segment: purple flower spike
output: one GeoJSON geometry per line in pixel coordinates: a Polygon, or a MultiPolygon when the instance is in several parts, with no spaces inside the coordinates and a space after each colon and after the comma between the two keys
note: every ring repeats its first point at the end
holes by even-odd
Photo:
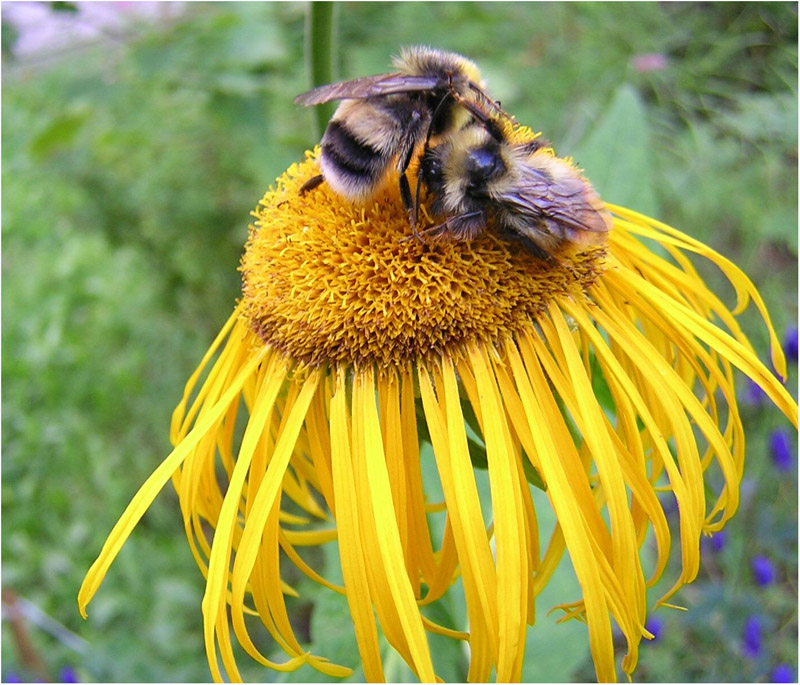
{"type": "Polygon", "coordinates": [[[754,580],[760,586],[766,586],[774,582],[776,574],[774,566],[770,560],[765,556],[761,555],[756,555],[751,560],[751,568],[754,580]]]}
{"type": "Polygon", "coordinates": [[[746,385],[742,399],[743,403],[752,406],[761,406],[765,404],[767,398],[766,394],[762,388],[750,378],[746,378],[746,385]]]}
{"type": "Polygon", "coordinates": [[[717,552],[721,552],[724,548],[727,542],[728,535],[726,531],[722,530],[716,533],[712,536],[710,540],[712,548],[717,552]]]}
{"type": "Polygon", "coordinates": [[[701,539],[701,549],[704,555],[707,554],[717,554],[721,552],[726,545],[728,536],[726,531],[722,530],[714,533],[712,536],[703,536],[701,539]]]}
{"type": "Polygon", "coordinates": [[[787,357],[790,361],[798,362],[798,326],[790,326],[787,330],[784,339],[784,350],[787,357]]]}
{"type": "Polygon", "coordinates": [[[774,465],[779,472],[787,472],[792,468],[794,461],[792,453],[791,439],[789,432],[785,429],[775,429],[770,436],[770,448],[774,465]]]}
{"type": "Polygon", "coordinates": [[[789,664],[781,663],[776,666],[771,673],[770,682],[777,683],[793,683],[798,681],[794,675],[794,669],[789,664]]]}
{"type": "Polygon", "coordinates": [[[751,659],[755,659],[760,655],[762,647],[761,642],[761,629],[760,622],[757,616],[751,615],[746,619],[742,637],[742,651],[745,657],[751,659]]]}
{"type": "Polygon", "coordinates": [[[66,666],[60,669],[59,676],[59,682],[64,683],[78,683],[80,682],[74,669],[70,666],[66,666]]]}
{"type": "Polygon", "coordinates": [[[650,616],[647,620],[645,626],[646,630],[653,634],[653,638],[651,642],[656,643],[659,639],[663,629],[663,619],[657,616],[650,616]]]}
{"type": "Polygon", "coordinates": [[[678,513],[678,508],[677,501],[674,494],[671,492],[666,492],[661,495],[660,502],[666,517],[670,518],[678,513]]]}

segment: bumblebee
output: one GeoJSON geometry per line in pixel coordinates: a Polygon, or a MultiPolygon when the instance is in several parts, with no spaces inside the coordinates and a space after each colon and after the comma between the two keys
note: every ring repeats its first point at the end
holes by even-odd
{"type": "Polygon", "coordinates": [[[471,61],[460,55],[427,47],[408,47],[392,62],[398,71],[318,87],[296,97],[294,103],[307,106],[342,100],[327,127],[321,142],[320,175],[312,178],[301,188],[301,192],[310,191],[325,180],[335,192],[354,202],[365,201],[380,188],[393,169],[399,174],[401,196],[415,232],[414,207],[406,172],[414,153],[424,141],[426,147],[433,141],[468,124],[472,116],[460,103],[476,103],[482,111],[500,108],[486,94],[478,67],[471,61]]]}
{"type": "Polygon", "coordinates": [[[519,240],[535,255],[546,259],[566,248],[582,248],[603,244],[612,225],[612,217],[595,189],[572,165],[545,149],[550,144],[538,139],[524,143],[511,142],[508,138],[509,127],[501,125],[488,111],[470,102],[462,102],[464,109],[470,112],[474,121],[463,128],[453,131],[437,145],[426,148],[420,161],[419,176],[432,200],[431,209],[435,216],[445,218],[441,223],[425,230],[425,235],[436,237],[447,235],[459,240],[474,239],[484,232],[490,222],[505,237],[519,240]]]}

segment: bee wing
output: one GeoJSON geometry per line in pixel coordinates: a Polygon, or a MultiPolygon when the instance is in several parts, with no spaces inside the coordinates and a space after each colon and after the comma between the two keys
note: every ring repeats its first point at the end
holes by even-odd
{"type": "Polygon", "coordinates": [[[319,86],[295,97],[294,102],[301,105],[308,106],[321,104],[336,100],[349,99],[357,99],[409,92],[431,90],[442,86],[441,80],[431,76],[412,76],[399,73],[384,74],[359,78],[352,80],[319,86]]]}
{"type": "Polygon", "coordinates": [[[550,220],[571,231],[598,233],[608,232],[611,225],[610,216],[596,192],[586,181],[576,174],[565,174],[555,178],[542,170],[528,165],[523,165],[523,172],[516,191],[506,198],[518,213],[531,216],[535,221],[550,220]]]}

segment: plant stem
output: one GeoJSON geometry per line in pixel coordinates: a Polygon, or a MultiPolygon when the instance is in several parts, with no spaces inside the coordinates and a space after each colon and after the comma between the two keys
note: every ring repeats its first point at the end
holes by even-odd
{"type": "MultiPolygon", "coordinates": [[[[335,2],[311,1],[308,8],[306,28],[306,56],[311,78],[312,87],[329,83],[334,80],[333,69],[335,47],[334,24],[334,14],[337,10],[335,2]]],[[[326,103],[314,107],[317,137],[321,137],[335,109],[335,103],[326,103]]]]}

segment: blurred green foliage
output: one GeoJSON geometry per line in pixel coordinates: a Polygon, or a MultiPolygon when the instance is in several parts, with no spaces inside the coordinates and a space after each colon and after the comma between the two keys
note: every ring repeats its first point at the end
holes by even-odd
{"type": "MultiPolygon", "coordinates": [[[[53,674],[71,664],[84,681],[207,681],[199,605],[204,583],[188,551],[173,493],[162,494],[124,548],[83,622],[77,614],[76,593],[84,574],[131,495],[168,450],[167,421],[190,373],[235,303],[239,287],[237,268],[251,210],[273,179],[313,143],[313,112],[296,110],[291,98],[309,86],[303,59],[305,5],[293,3],[188,3],[181,16],[152,25],[132,22],[123,36],[68,50],[57,59],[14,59],[15,30],[3,22],[2,164],[2,410],[2,582],[88,642],[80,653],[33,624],[27,628],[53,674]]],[[[608,200],[650,213],[710,244],[745,269],[761,289],[779,333],[797,321],[797,11],[795,3],[354,3],[339,7],[340,76],[350,77],[383,72],[401,44],[425,43],[462,52],[477,61],[503,106],[554,142],[558,153],[574,157],[608,200]]],[[[779,660],[797,667],[797,468],[778,475],[769,462],[768,433],[782,422],[766,407],[747,409],[748,474],[741,512],[728,528],[729,542],[720,554],[705,557],[700,579],[677,598],[690,612],[664,612],[664,637],[643,647],[637,680],[764,680],[779,660]],[[765,615],[765,651],[757,661],[741,657],[741,626],[751,612],[765,615]],[[754,554],[768,554],[779,568],[778,581],[765,589],[752,584],[747,563],[754,554]]],[[[583,626],[558,626],[544,612],[557,601],[574,599],[577,589],[566,564],[553,583],[565,593],[542,602],[538,624],[531,634],[526,680],[592,678],[583,626]],[[574,658],[549,659],[568,641],[574,658]]],[[[293,615],[315,641],[316,651],[355,665],[348,615],[327,597],[312,604],[301,580],[293,615]]],[[[2,631],[3,672],[27,677],[8,620],[2,631]]],[[[287,679],[242,659],[242,673],[248,680],[287,679]]],[[[461,647],[438,645],[452,655],[449,678],[464,674],[461,647]]],[[[766,337],[748,314],[743,324],[766,359],[766,337]]],[[[717,272],[702,272],[726,298],[730,295],[717,272]]],[[[456,621],[460,612],[456,601],[440,609],[456,621]]],[[[390,668],[393,678],[405,678],[402,668],[390,668]]],[[[315,677],[304,668],[297,679],[315,677]]]]}

